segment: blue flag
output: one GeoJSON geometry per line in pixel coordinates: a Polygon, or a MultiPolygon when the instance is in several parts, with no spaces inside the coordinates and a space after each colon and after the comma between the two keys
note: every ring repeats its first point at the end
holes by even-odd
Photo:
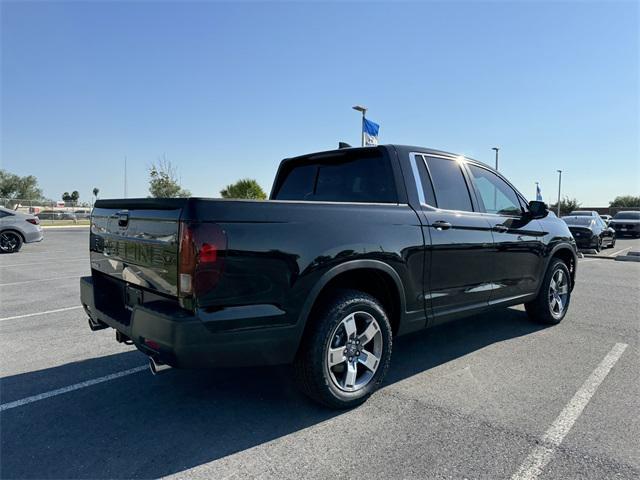
{"type": "Polygon", "coordinates": [[[540,188],[538,183],[536,181],[536,200],[539,201],[543,201],[540,188]]]}
{"type": "Polygon", "coordinates": [[[363,128],[364,144],[367,146],[374,146],[378,145],[378,135],[380,126],[377,124],[365,118],[363,121],[363,128]]]}

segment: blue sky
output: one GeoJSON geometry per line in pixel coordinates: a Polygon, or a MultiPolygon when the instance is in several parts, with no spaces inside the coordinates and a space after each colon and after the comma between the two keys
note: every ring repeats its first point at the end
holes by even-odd
{"type": "Polygon", "coordinates": [[[221,187],[242,177],[255,177],[268,192],[278,163],[283,157],[336,147],[339,140],[358,145],[360,118],[350,107],[358,102],[369,107],[369,117],[381,125],[380,142],[416,144],[461,153],[492,164],[494,145],[501,146],[501,169],[530,199],[539,180],[545,200],[553,202],[557,193],[557,168],[563,169],[563,192],[588,206],[606,205],[617,194],[640,194],[639,102],[639,8],[637,2],[571,2],[322,3],[116,2],[2,2],[2,159],[2,168],[21,175],[36,174],[47,197],[58,198],[63,191],[79,190],[84,201],[96,185],[104,198],[123,196],[123,158],[127,156],[129,196],[147,196],[148,166],[164,154],[178,169],[183,186],[200,196],[217,196],[221,187]]]}

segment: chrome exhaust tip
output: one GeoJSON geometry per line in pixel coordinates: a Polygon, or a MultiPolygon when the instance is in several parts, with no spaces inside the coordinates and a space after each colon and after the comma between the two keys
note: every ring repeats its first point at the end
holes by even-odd
{"type": "Polygon", "coordinates": [[[172,367],[159,361],[152,357],[150,357],[149,360],[149,366],[150,370],[153,375],[158,375],[165,372],[170,369],[172,368],[172,367]]]}

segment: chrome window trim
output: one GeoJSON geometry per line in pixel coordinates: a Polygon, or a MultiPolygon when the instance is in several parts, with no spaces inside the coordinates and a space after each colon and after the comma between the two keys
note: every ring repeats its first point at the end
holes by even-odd
{"type": "Polygon", "coordinates": [[[411,168],[413,173],[415,185],[417,189],[419,202],[422,205],[427,205],[426,203],[424,191],[418,170],[416,158],[419,154],[422,159],[422,154],[415,152],[410,152],[410,160],[411,168]]]}

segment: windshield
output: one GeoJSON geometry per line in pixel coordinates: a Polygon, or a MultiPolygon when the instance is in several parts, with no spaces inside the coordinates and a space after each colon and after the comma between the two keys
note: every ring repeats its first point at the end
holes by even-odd
{"type": "Polygon", "coordinates": [[[570,213],[573,216],[593,216],[592,212],[590,211],[574,211],[570,213]]]}
{"type": "Polygon", "coordinates": [[[620,212],[615,215],[614,219],[618,220],[621,219],[627,220],[626,219],[640,220],[640,212],[620,212]]]}
{"type": "Polygon", "coordinates": [[[567,225],[574,226],[582,226],[591,227],[594,220],[592,218],[581,216],[573,216],[569,217],[564,217],[562,218],[567,225]]]}

